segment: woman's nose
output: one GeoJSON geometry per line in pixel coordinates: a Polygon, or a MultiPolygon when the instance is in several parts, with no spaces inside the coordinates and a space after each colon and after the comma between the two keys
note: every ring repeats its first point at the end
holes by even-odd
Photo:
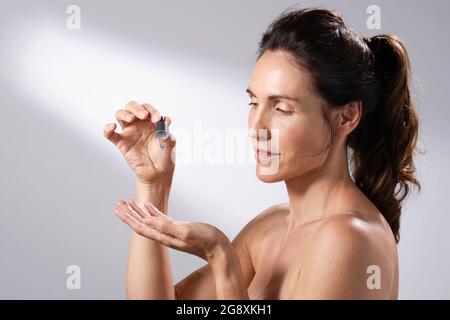
{"type": "Polygon", "coordinates": [[[257,140],[270,140],[270,124],[271,126],[270,116],[267,111],[262,108],[254,111],[249,118],[249,123],[250,137],[257,140]]]}

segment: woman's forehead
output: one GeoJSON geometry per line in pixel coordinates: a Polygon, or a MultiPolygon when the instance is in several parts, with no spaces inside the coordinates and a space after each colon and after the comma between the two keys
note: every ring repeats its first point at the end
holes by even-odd
{"type": "Polygon", "coordinates": [[[282,94],[301,98],[314,93],[311,75],[306,69],[294,61],[288,53],[279,50],[277,51],[267,51],[260,57],[255,65],[250,83],[249,88],[254,94],[261,97],[276,94],[282,94]]]}

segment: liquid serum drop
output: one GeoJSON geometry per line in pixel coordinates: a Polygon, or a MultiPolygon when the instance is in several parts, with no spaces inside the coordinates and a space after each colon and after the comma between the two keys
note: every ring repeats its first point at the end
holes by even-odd
{"type": "Polygon", "coordinates": [[[161,119],[156,123],[155,132],[155,136],[158,140],[159,138],[160,149],[163,150],[165,146],[164,143],[164,141],[169,135],[168,127],[165,121],[164,116],[161,116],[161,119]]]}

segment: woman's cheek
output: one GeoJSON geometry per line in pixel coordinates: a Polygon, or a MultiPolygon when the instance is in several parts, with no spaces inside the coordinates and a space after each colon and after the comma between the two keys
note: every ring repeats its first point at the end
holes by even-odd
{"type": "Polygon", "coordinates": [[[289,125],[285,125],[280,131],[280,152],[286,151],[290,154],[294,154],[298,153],[298,151],[302,149],[302,146],[307,138],[307,133],[304,124],[300,121],[292,121],[289,125]]]}

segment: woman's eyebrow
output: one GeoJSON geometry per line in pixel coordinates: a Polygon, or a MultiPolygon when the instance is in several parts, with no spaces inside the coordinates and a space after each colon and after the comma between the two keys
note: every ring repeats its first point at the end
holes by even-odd
{"type": "Polygon", "coordinates": [[[248,88],[247,87],[246,91],[248,94],[254,97],[256,97],[256,95],[248,88]]]}
{"type": "MultiPolygon", "coordinates": [[[[277,100],[281,99],[295,101],[293,102],[301,103],[301,101],[299,98],[293,97],[288,96],[283,94],[273,94],[275,95],[271,95],[267,98],[270,100],[277,100]]],[[[247,87],[246,92],[249,94],[254,97],[256,97],[256,95],[248,88],[247,87]]]]}

